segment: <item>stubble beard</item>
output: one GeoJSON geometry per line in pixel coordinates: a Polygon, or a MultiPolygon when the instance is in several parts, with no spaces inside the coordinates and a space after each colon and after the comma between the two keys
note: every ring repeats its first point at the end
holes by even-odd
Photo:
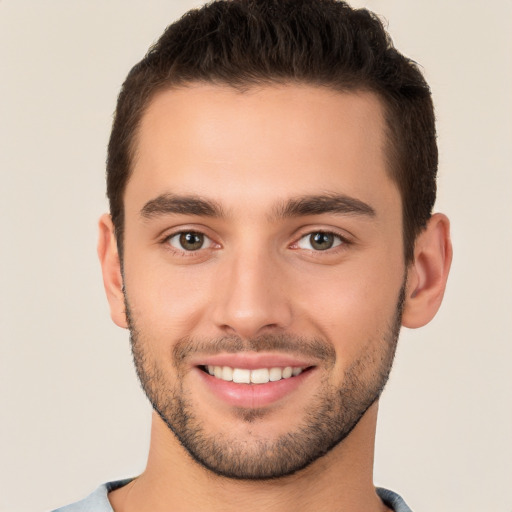
{"type": "MultiPolygon", "coordinates": [[[[126,314],[129,323],[132,352],[136,370],[142,387],[154,409],[194,460],[205,468],[222,477],[250,480],[261,480],[285,477],[305,468],[341,443],[351,432],[366,412],[379,398],[389,377],[393,362],[401,324],[405,290],[405,281],[401,288],[394,315],[379,337],[378,343],[368,343],[369,347],[379,346],[376,350],[366,352],[345,371],[343,382],[338,388],[324,380],[315,396],[307,406],[300,423],[288,432],[272,439],[252,438],[239,439],[229,436],[229,428],[224,432],[209,432],[204,422],[197,416],[190,393],[184,388],[184,370],[188,356],[207,346],[230,352],[245,350],[261,351],[266,349],[292,351],[297,354],[321,353],[326,367],[334,364],[336,356],[333,347],[324,340],[268,335],[247,341],[232,337],[213,340],[198,340],[183,338],[176,343],[173,353],[173,362],[177,375],[174,386],[170,384],[165,376],[169,369],[163,370],[156,361],[150,358],[148,348],[150,342],[137,329],[137,323],[130,311],[128,300],[125,293],[126,314]],[[368,374],[368,368],[372,368],[370,376],[361,377],[368,374]]],[[[264,418],[267,411],[263,409],[236,409],[238,420],[249,424],[264,418]]]]}

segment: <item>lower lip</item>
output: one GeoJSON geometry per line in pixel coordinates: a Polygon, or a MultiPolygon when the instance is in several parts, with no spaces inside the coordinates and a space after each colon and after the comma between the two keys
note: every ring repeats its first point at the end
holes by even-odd
{"type": "Polygon", "coordinates": [[[250,408],[255,409],[265,407],[286,397],[296,391],[313,372],[313,368],[308,369],[297,376],[263,384],[240,384],[219,379],[209,374],[198,368],[196,368],[197,373],[202,381],[213,394],[227,404],[235,407],[250,408]]]}

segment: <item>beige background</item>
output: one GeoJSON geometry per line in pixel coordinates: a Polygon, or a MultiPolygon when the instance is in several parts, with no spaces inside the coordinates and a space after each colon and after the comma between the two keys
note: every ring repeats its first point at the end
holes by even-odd
{"type": "MultiPolygon", "coordinates": [[[[89,0],[0,0],[0,512],[44,511],[86,495],[103,481],[135,475],[143,469],[148,444],[149,410],[132,370],[127,334],[110,323],[95,254],[96,219],[106,208],[103,179],[105,151],[117,91],[125,75],[169,22],[199,1],[89,0]]],[[[440,194],[437,208],[452,218],[455,258],[444,305],[436,319],[424,329],[403,333],[396,365],[381,405],[375,475],[375,483],[400,491],[416,512],[512,511],[512,102],[512,0],[458,0],[414,2],[409,0],[359,0],[353,4],[369,6],[389,20],[389,28],[399,49],[422,64],[432,87],[437,107],[440,153],[440,194]]]]}

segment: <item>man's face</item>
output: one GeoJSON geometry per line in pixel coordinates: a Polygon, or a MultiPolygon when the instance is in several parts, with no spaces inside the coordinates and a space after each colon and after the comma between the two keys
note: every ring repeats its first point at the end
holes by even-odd
{"type": "Polygon", "coordinates": [[[200,85],[157,94],[141,121],[133,173],[125,191],[124,284],[135,362],[146,393],[162,419],[195,459],[218,474],[240,478],[264,478],[287,475],[318,459],[346,437],[377,398],[388,377],[398,336],[405,281],[400,194],[386,170],[384,117],[378,98],[368,93],[339,93],[323,88],[293,85],[258,88],[241,93],[227,87],[200,85]]]}

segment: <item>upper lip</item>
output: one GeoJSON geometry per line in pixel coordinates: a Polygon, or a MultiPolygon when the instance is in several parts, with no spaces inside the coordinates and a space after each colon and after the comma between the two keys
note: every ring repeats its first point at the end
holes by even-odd
{"type": "Polygon", "coordinates": [[[270,353],[240,353],[224,353],[213,355],[203,356],[196,356],[192,362],[192,366],[227,366],[233,368],[249,369],[250,370],[262,368],[285,367],[306,367],[315,366],[312,362],[290,354],[270,353]]]}

